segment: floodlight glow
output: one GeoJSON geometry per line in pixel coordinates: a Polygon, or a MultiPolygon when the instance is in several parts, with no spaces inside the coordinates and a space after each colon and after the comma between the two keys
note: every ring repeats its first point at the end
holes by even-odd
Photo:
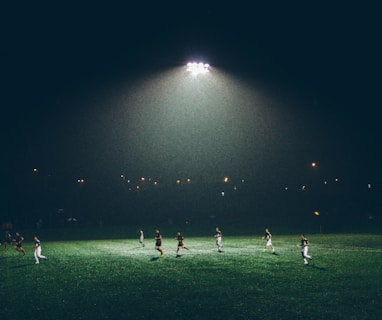
{"type": "Polygon", "coordinates": [[[187,63],[187,71],[191,72],[193,74],[204,74],[210,72],[210,66],[211,65],[200,62],[199,63],[195,62],[191,62],[187,63]]]}

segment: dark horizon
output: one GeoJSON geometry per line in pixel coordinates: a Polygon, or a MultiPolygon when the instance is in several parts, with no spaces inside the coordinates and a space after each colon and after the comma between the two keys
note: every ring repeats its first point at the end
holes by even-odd
{"type": "MultiPolygon", "coordinates": [[[[75,181],[83,177],[100,185],[108,185],[121,174],[137,178],[144,176],[167,181],[190,178],[200,181],[216,181],[225,176],[261,182],[269,186],[295,183],[294,188],[310,179],[323,181],[338,178],[365,189],[370,182],[375,192],[380,192],[382,179],[378,103],[380,51],[377,41],[380,22],[373,7],[318,6],[269,8],[265,5],[229,8],[206,5],[199,15],[182,7],[174,8],[159,7],[149,9],[134,5],[119,8],[99,7],[94,5],[75,8],[11,8],[7,11],[4,66],[6,80],[2,119],[3,173],[2,186],[5,191],[1,216],[7,216],[14,204],[24,201],[20,195],[31,196],[27,177],[36,167],[41,175],[62,181],[75,181]],[[182,70],[189,59],[211,63],[211,77],[192,82],[182,70]],[[309,166],[313,161],[318,164],[314,174],[309,166]]],[[[94,198],[110,192],[97,187],[94,198]]]]}

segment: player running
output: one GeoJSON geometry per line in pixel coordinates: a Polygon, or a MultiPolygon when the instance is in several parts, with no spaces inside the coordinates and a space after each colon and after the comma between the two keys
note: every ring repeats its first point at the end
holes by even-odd
{"type": "Polygon", "coordinates": [[[179,252],[181,247],[182,248],[188,250],[189,250],[188,247],[185,246],[183,242],[184,238],[181,233],[182,232],[178,232],[177,235],[178,245],[176,254],[178,255],[176,256],[180,256],[179,252]]]}
{"type": "Polygon", "coordinates": [[[223,235],[221,231],[217,226],[215,230],[216,232],[217,233],[213,236],[216,238],[216,244],[218,248],[218,252],[222,252],[223,245],[222,244],[222,239],[223,235]]]}
{"type": "Polygon", "coordinates": [[[14,241],[12,238],[12,236],[9,231],[5,231],[5,237],[3,250],[6,251],[8,246],[11,246],[14,241]]]}
{"type": "Polygon", "coordinates": [[[312,258],[309,254],[308,256],[308,249],[310,245],[309,241],[308,240],[305,236],[305,234],[302,234],[301,237],[301,242],[300,246],[302,247],[301,252],[304,263],[305,264],[306,264],[307,266],[308,262],[307,258],[308,259],[312,260],[312,258]]]}
{"type": "Polygon", "coordinates": [[[20,233],[18,232],[16,232],[16,240],[15,238],[16,242],[15,248],[16,250],[17,251],[21,253],[25,256],[26,253],[23,247],[22,248],[22,243],[24,239],[20,233]]]}
{"type": "Polygon", "coordinates": [[[34,254],[35,260],[35,264],[39,264],[39,259],[47,259],[47,257],[41,254],[41,243],[37,236],[34,237],[35,244],[34,249],[35,247],[34,254]]]}
{"type": "Polygon", "coordinates": [[[156,233],[155,238],[156,242],[155,245],[155,249],[159,251],[161,253],[161,257],[165,256],[164,255],[164,254],[163,250],[161,246],[162,246],[162,236],[159,229],[156,229],[156,233]]]}
{"type": "Polygon", "coordinates": [[[266,243],[264,247],[263,252],[265,252],[269,246],[272,250],[272,253],[275,253],[275,250],[272,243],[272,235],[267,227],[265,230],[265,235],[261,238],[264,240],[265,238],[266,242],[266,243]]]}

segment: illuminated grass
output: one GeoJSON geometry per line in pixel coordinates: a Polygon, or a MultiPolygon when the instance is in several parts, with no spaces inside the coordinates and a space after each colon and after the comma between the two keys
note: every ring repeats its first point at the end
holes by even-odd
{"type": "Polygon", "coordinates": [[[166,254],[162,259],[153,247],[153,241],[148,241],[143,249],[136,239],[91,241],[43,242],[43,254],[48,255],[49,261],[41,261],[40,265],[34,265],[32,244],[26,244],[27,256],[22,256],[12,249],[0,253],[1,279],[0,299],[1,303],[0,318],[8,320],[17,319],[207,319],[218,317],[230,319],[378,319],[381,313],[382,283],[382,235],[312,235],[308,237],[312,244],[310,251],[314,259],[308,267],[302,264],[298,236],[275,236],[274,241],[277,254],[262,253],[263,241],[253,237],[224,237],[224,253],[218,254],[213,237],[186,238],[185,243],[191,250],[181,250],[182,257],[175,256],[177,243],[175,239],[164,238],[163,247],[166,254]]]}

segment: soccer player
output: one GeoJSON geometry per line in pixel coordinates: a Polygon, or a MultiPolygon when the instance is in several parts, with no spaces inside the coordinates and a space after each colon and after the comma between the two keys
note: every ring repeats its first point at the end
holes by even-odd
{"type": "Polygon", "coordinates": [[[265,230],[265,235],[261,238],[264,240],[265,238],[266,242],[266,243],[264,247],[263,252],[265,252],[266,251],[268,247],[272,248],[272,253],[276,252],[275,251],[275,250],[272,244],[272,235],[267,227],[265,230]]]}
{"type": "Polygon", "coordinates": [[[139,229],[139,236],[140,234],[139,239],[139,243],[143,246],[141,247],[145,247],[144,238],[144,233],[142,229],[139,229]]]}
{"type": "Polygon", "coordinates": [[[301,252],[304,263],[305,264],[306,264],[307,266],[308,262],[307,258],[308,259],[312,260],[312,257],[308,255],[308,249],[310,245],[309,241],[308,240],[305,236],[305,234],[302,234],[301,237],[301,242],[300,246],[302,247],[301,252]]]}
{"type": "Polygon", "coordinates": [[[15,248],[18,252],[23,253],[24,256],[26,253],[23,247],[22,248],[22,243],[24,239],[19,232],[16,232],[16,240],[15,238],[16,242],[15,248]]]}
{"type": "Polygon", "coordinates": [[[34,237],[35,245],[34,255],[35,259],[35,264],[39,264],[39,259],[47,259],[47,257],[41,254],[41,243],[37,236],[34,237]]]}
{"type": "Polygon", "coordinates": [[[162,236],[159,229],[156,229],[156,233],[155,238],[156,242],[155,245],[155,249],[159,251],[161,253],[161,257],[165,256],[164,255],[164,254],[163,250],[161,246],[162,246],[162,236]]]}
{"type": "Polygon", "coordinates": [[[218,248],[218,252],[222,252],[223,245],[222,244],[222,239],[223,235],[221,231],[217,226],[215,230],[216,232],[217,233],[213,236],[216,238],[216,244],[218,248]]]}
{"type": "Polygon", "coordinates": [[[5,231],[5,238],[3,250],[6,251],[8,246],[11,246],[13,241],[12,236],[9,231],[5,231]]]}
{"type": "Polygon", "coordinates": [[[184,238],[181,233],[182,232],[178,232],[177,235],[178,244],[177,251],[177,256],[179,256],[180,247],[181,248],[188,250],[189,250],[188,247],[185,246],[183,242],[184,238]]]}

